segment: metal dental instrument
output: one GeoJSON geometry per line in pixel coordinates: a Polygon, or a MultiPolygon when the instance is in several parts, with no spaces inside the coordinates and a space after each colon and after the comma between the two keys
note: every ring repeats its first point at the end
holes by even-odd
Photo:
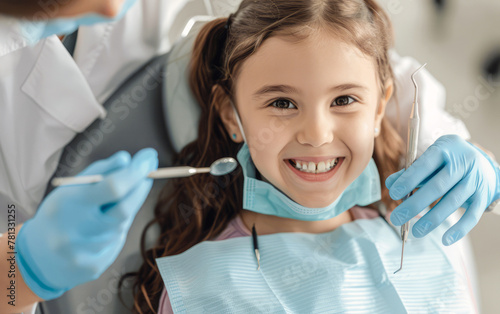
{"type": "MultiPolygon", "coordinates": [[[[227,174],[233,171],[237,167],[238,163],[234,158],[226,157],[217,160],[212,163],[210,167],[197,168],[186,166],[162,168],[156,170],[149,173],[148,177],[154,179],[185,177],[200,173],[209,173],[215,176],[219,176],[227,174]]],[[[92,175],[88,176],[64,177],[55,178],[50,182],[54,186],[85,184],[94,183],[102,181],[105,178],[101,175],[92,175]]]]}
{"type": "Polygon", "coordinates": [[[258,267],[257,270],[260,270],[260,256],[257,239],[257,235],[255,227],[255,223],[252,228],[252,231],[253,245],[256,257],[258,263],[258,267]]]}
{"type": "MultiPolygon", "coordinates": [[[[420,67],[411,75],[411,79],[415,87],[414,99],[410,115],[408,128],[407,149],[405,163],[405,169],[407,169],[412,165],[416,158],[417,153],[417,149],[419,130],[419,126],[420,120],[418,110],[418,86],[414,78],[415,78],[416,73],[420,71],[428,63],[425,63],[420,67]]],[[[401,254],[401,265],[399,269],[394,272],[394,274],[401,270],[402,270],[403,265],[404,245],[407,240],[409,231],[409,222],[407,222],[401,226],[402,251],[401,254]]],[[[410,193],[403,198],[403,202],[409,198],[413,194],[412,190],[410,193]]]]}

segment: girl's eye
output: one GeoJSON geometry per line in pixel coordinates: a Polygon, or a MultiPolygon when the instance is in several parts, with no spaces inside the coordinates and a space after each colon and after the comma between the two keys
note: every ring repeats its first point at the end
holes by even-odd
{"type": "MultiPolygon", "coordinates": [[[[282,110],[292,109],[296,108],[294,104],[290,101],[286,99],[278,99],[269,104],[269,105],[275,109],[282,110]]],[[[334,101],[335,106],[339,106],[340,107],[349,105],[356,101],[353,97],[349,96],[341,96],[337,98],[334,101]]]]}
{"type": "Polygon", "coordinates": [[[295,107],[291,101],[284,99],[278,99],[271,103],[270,106],[272,106],[277,109],[284,109],[282,110],[290,109],[294,109],[289,107],[289,105],[295,107]]]}
{"type": "Polygon", "coordinates": [[[334,100],[335,105],[338,106],[345,106],[349,105],[354,102],[355,102],[355,99],[349,96],[340,96],[334,100]]]}

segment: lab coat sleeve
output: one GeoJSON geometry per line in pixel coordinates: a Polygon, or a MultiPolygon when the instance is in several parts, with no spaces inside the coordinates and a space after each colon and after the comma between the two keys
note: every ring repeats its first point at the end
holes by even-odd
{"type": "MultiPolygon", "coordinates": [[[[96,118],[105,116],[105,112],[101,105],[97,103],[86,81],[56,36],[52,36],[35,45],[22,48],[0,57],[0,139],[0,208],[5,209],[10,202],[17,207],[17,223],[19,224],[34,214],[43,196],[49,179],[55,170],[64,146],[79,132],[83,131],[96,118]]],[[[8,218],[4,215],[0,218],[0,222],[8,218]]],[[[0,230],[7,227],[7,223],[1,225],[0,230]]]]}
{"type": "MultiPolygon", "coordinates": [[[[418,146],[418,155],[420,155],[441,136],[447,134],[456,134],[467,140],[470,139],[470,134],[462,121],[452,116],[445,110],[446,102],[446,94],[444,86],[438,81],[424,67],[415,77],[419,90],[419,96],[420,130],[418,146]]],[[[389,120],[396,129],[405,142],[407,141],[408,121],[413,101],[415,88],[411,80],[411,74],[422,65],[411,57],[402,57],[392,50],[390,53],[390,60],[393,70],[395,78],[395,93],[387,105],[386,114],[389,120]]]]}

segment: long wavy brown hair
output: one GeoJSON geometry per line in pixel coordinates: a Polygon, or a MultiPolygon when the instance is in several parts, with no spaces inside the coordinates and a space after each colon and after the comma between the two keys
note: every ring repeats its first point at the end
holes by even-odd
{"type": "MultiPolygon", "coordinates": [[[[229,18],[219,18],[206,24],[201,30],[195,42],[190,67],[190,85],[201,109],[201,114],[197,139],[186,146],[174,159],[176,165],[189,165],[197,167],[206,167],[222,156],[236,156],[241,144],[234,143],[229,137],[217,110],[232,98],[233,87],[241,64],[260,47],[267,38],[280,35],[293,36],[298,40],[309,34],[303,30],[327,29],[340,39],[357,47],[364,53],[375,60],[378,70],[381,95],[385,94],[385,84],[394,78],[388,58],[388,50],[392,45],[392,28],[386,13],[372,0],[244,0],[237,11],[229,18]]],[[[242,205],[243,175],[240,169],[223,177],[204,175],[170,180],[161,193],[154,212],[155,218],[146,226],[141,239],[141,251],[144,262],[138,271],[124,275],[120,281],[120,288],[127,277],[134,277],[134,313],[156,313],[164,284],[155,263],[156,258],[178,254],[203,241],[213,239],[223,231],[231,220],[239,214],[242,205]],[[159,226],[160,235],[154,247],[150,249],[145,248],[146,233],[154,224],[159,226]]],[[[399,169],[403,142],[389,122],[383,119],[380,134],[375,140],[374,159],[381,175],[382,201],[391,210],[398,204],[390,198],[384,184],[386,177],[399,169]]]]}

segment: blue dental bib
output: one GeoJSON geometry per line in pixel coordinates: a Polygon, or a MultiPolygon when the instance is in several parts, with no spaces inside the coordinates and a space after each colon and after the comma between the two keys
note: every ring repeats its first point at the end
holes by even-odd
{"type": "Polygon", "coordinates": [[[467,277],[454,269],[440,244],[440,234],[449,227],[445,222],[424,238],[409,238],[405,251],[405,264],[402,271],[393,274],[394,270],[399,269],[401,241],[397,233],[381,218],[371,219],[360,219],[343,225],[331,232],[319,234],[297,233],[281,233],[258,236],[261,258],[258,271],[252,243],[252,237],[240,237],[217,241],[205,241],[178,255],[155,259],[165,284],[174,313],[385,313],[477,313],[467,277]]]}

